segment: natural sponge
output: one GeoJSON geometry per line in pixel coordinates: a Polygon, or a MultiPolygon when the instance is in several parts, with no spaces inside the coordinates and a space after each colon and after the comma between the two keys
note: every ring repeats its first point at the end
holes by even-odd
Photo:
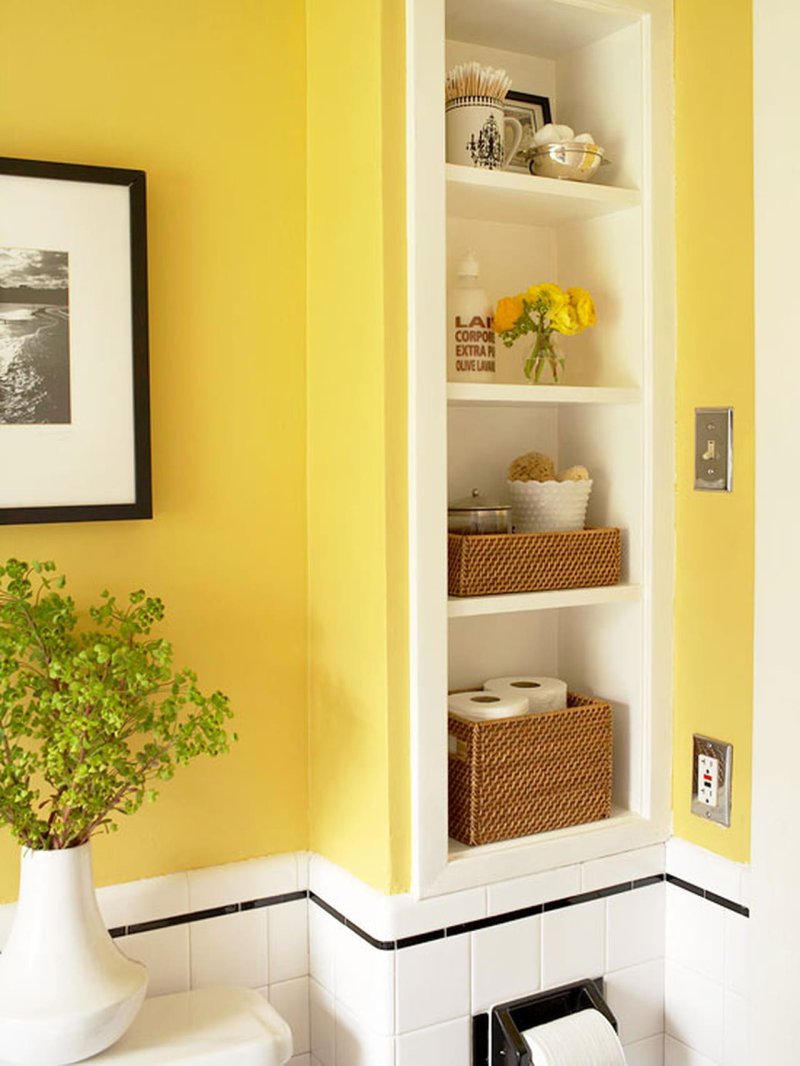
{"type": "Polygon", "coordinates": [[[559,482],[574,481],[579,481],[590,480],[590,476],[588,471],[583,465],[576,465],[568,468],[558,474],[557,479],[559,482]]]}
{"type": "Polygon", "coordinates": [[[529,452],[515,458],[509,467],[507,475],[509,481],[520,481],[524,482],[533,481],[543,482],[555,480],[555,468],[551,459],[542,453],[534,452],[529,452]]]}

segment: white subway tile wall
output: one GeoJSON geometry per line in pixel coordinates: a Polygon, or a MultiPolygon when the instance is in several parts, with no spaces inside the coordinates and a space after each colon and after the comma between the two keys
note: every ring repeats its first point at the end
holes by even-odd
{"type": "Polygon", "coordinates": [[[471,1062],[471,1026],[469,1017],[460,1019],[439,1025],[418,1030],[398,1038],[396,1044],[396,1066],[464,1066],[471,1062]]]}
{"type": "Polygon", "coordinates": [[[625,1046],[626,1066],[663,1066],[664,1058],[664,1039],[662,1035],[625,1046]]]}
{"type": "Polygon", "coordinates": [[[267,985],[271,978],[268,967],[268,953],[267,908],[216,917],[191,923],[185,927],[189,930],[191,958],[191,987],[195,989],[219,986],[240,986],[255,988],[267,985]]]}
{"type": "Polygon", "coordinates": [[[505,913],[526,907],[576,895],[581,891],[581,873],[580,866],[575,865],[560,868],[488,886],[488,914],[493,915],[505,913]]]}
{"type": "Polygon", "coordinates": [[[151,997],[190,990],[190,937],[188,925],[177,925],[122,937],[115,942],[126,955],[147,965],[149,979],[147,993],[151,997]]]}
{"type": "Polygon", "coordinates": [[[535,916],[475,931],[471,936],[472,1014],[487,1010],[496,1003],[513,1000],[532,993],[540,988],[541,916],[535,916]]]}
{"type": "MultiPolygon", "coordinates": [[[[664,873],[665,849],[660,846],[418,902],[407,896],[385,897],[319,857],[298,853],[103,888],[97,893],[107,925],[127,930],[116,943],[150,967],[150,995],[220,984],[240,984],[259,989],[285,1018],[294,1032],[294,1066],[467,1066],[472,1056],[471,1016],[501,1002],[581,978],[605,976],[607,1001],[617,1016],[629,1066],[748,1066],[748,918],[700,894],[663,882],[581,901],[580,894],[664,873]],[[566,899],[569,904],[478,928],[451,928],[566,899]],[[375,946],[321,907],[314,894],[372,937],[392,944],[375,946]],[[240,910],[237,905],[308,889],[313,895],[240,910]],[[449,935],[395,947],[394,941],[447,929],[449,935]],[[131,932],[129,927],[180,915],[180,923],[131,932]],[[230,912],[188,921],[185,916],[212,908],[230,908],[230,912]]],[[[666,849],[666,872],[741,905],[747,898],[747,870],[685,843],[671,841],[666,849]]],[[[0,946],[4,943],[14,907],[0,907],[0,946]]]]}
{"type": "Polygon", "coordinates": [[[607,898],[607,967],[609,971],[622,970],[635,965],[661,958],[664,954],[665,887],[663,883],[632,891],[607,898]]]}
{"type": "Polygon", "coordinates": [[[395,1029],[395,965],[394,952],[378,950],[352,931],[337,922],[335,937],[336,960],[334,985],[329,990],[335,995],[337,1006],[341,1005],[365,1027],[383,1035],[391,1035],[395,1029]]]}
{"type": "Polygon", "coordinates": [[[596,977],[604,973],[606,953],[606,900],[602,899],[544,913],[542,921],[542,987],[555,987],[586,977],[596,977]]]}
{"type": "MultiPolygon", "coordinates": [[[[749,1041],[749,919],[738,912],[675,884],[666,884],[665,1066],[750,1066],[749,1041]]],[[[667,845],[667,874],[740,905],[747,906],[749,869],[674,838],[667,845]]]]}
{"type": "Polygon", "coordinates": [[[269,979],[271,983],[279,982],[309,975],[308,926],[308,905],[306,900],[297,900],[264,909],[268,919],[268,941],[269,979]]]}
{"type": "Polygon", "coordinates": [[[435,940],[421,945],[404,948],[396,953],[397,1032],[402,1033],[470,1015],[470,933],[451,938],[435,940]]]}
{"type": "Polygon", "coordinates": [[[732,901],[747,906],[749,901],[749,872],[747,866],[733,862],[678,838],[671,838],[666,844],[666,872],[732,901]]]}
{"type": "Polygon", "coordinates": [[[723,986],[700,973],[667,958],[665,970],[665,1021],[666,1033],[675,1040],[704,1056],[717,1066],[722,1061],[724,993],[723,986]]]}
{"type": "Polygon", "coordinates": [[[724,958],[725,910],[720,906],[681,888],[668,883],[666,892],[667,923],[670,933],[666,947],[666,957],[687,967],[720,984],[723,980],[724,958]]]}
{"type": "Polygon", "coordinates": [[[184,914],[190,910],[188,874],[178,873],[139,881],[107,886],[96,890],[100,910],[107,927],[112,928],[162,919],[169,916],[184,914]]]}
{"type": "Polygon", "coordinates": [[[637,1043],[662,1034],[664,1023],[664,968],[662,959],[657,960],[607,974],[605,984],[605,997],[618,1022],[620,1039],[623,1045],[637,1043]]]}
{"type": "Polygon", "coordinates": [[[310,1030],[309,999],[310,994],[308,977],[301,977],[292,980],[271,984],[265,989],[259,989],[288,1024],[292,1032],[294,1055],[309,1052],[311,1047],[310,1030]]]}
{"type": "Polygon", "coordinates": [[[663,873],[665,860],[665,845],[656,845],[651,847],[591,861],[583,864],[581,868],[582,882],[581,891],[588,891],[607,887],[628,881],[632,881],[663,873]]]}
{"type": "Polygon", "coordinates": [[[244,901],[259,899],[286,894],[298,890],[298,857],[292,853],[189,871],[188,875],[190,911],[198,911],[244,901]]]}

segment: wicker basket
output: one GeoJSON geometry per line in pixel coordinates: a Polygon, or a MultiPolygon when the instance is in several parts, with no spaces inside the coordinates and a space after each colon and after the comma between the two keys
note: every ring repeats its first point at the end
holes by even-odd
{"type": "Polygon", "coordinates": [[[476,723],[449,713],[449,835],[466,845],[475,846],[600,820],[610,816],[612,789],[612,713],[610,704],[600,699],[569,693],[566,709],[476,723]]]}
{"type": "Polygon", "coordinates": [[[448,587],[450,596],[474,596],[612,585],[620,580],[621,558],[621,533],[617,528],[589,528],[584,530],[526,534],[448,535],[449,564],[448,587]]]}

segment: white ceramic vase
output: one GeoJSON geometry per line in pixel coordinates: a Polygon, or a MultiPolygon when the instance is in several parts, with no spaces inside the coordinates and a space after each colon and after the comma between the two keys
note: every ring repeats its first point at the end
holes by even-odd
{"type": "Polygon", "coordinates": [[[118,1039],[133,1021],[141,1005],[148,984],[146,967],[127,958],[114,944],[102,920],[93,885],[90,844],[75,848],[49,851],[22,850],[19,900],[9,939],[0,956],[0,1062],[46,1066],[63,1066],[97,1054],[118,1039]]]}

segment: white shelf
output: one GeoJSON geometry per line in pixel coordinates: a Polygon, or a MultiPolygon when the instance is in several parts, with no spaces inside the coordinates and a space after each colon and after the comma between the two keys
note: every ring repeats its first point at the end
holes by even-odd
{"type": "Polygon", "coordinates": [[[447,388],[447,401],[450,406],[501,406],[570,404],[574,405],[621,404],[640,403],[641,396],[639,388],[566,386],[558,385],[492,384],[448,383],[447,388]]]}
{"type": "Polygon", "coordinates": [[[480,883],[490,883],[624,852],[663,842],[669,835],[668,824],[649,820],[633,812],[615,806],[610,818],[593,823],[475,847],[470,847],[450,838],[448,842],[448,859],[447,890],[453,891],[480,883]]]}
{"type": "Polygon", "coordinates": [[[446,164],[447,210],[449,215],[462,218],[520,224],[553,226],[615,213],[639,206],[642,194],[637,190],[539,177],[517,172],[493,171],[452,164],[446,164]]]}
{"type": "Polygon", "coordinates": [[[453,597],[448,599],[448,614],[451,618],[522,612],[639,601],[641,591],[640,586],[632,583],[610,586],[475,597],[453,597]]]}

